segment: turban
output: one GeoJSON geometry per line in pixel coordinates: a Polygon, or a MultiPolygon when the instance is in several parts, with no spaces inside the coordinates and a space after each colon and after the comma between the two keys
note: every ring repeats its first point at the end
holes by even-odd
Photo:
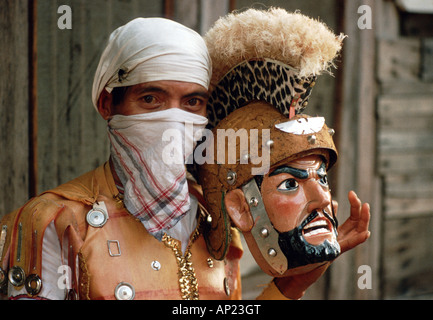
{"type": "Polygon", "coordinates": [[[211,75],[211,62],[205,42],[198,33],[174,21],[162,18],[137,18],[115,30],[110,36],[107,46],[103,52],[95,74],[92,92],[92,100],[96,109],[100,94],[105,89],[110,93],[114,87],[129,86],[152,81],[170,80],[196,83],[208,89],[211,75]]]}

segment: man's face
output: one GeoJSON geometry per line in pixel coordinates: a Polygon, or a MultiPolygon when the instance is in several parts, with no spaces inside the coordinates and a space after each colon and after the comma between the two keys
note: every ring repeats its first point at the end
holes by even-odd
{"type": "Polygon", "coordinates": [[[270,220],[275,228],[280,234],[280,246],[287,257],[290,265],[295,266],[318,262],[322,259],[334,259],[339,253],[339,248],[336,239],[336,221],[334,221],[331,201],[331,196],[327,179],[325,166],[320,156],[308,156],[272,169],[268,175],[264,177],[261,188],[264,204],[270,220]],[[307,252],[314,252],[315,257],[301,257],[307,252]],[[333,251],[329,257],[324,257],[324,252],[333,251]],[[288,243],[296,243],[293,248],[284,245],[288,243]],[[300,252],[294,252],[301,248],[300,252]],[[300,261],[289,261],[296,259],[300,261]],[[332,245],[336,247],[331,249],[332,245]]]}
{"type": "Polygon", "coordinates": [[[111,116],[118,114],[125,115],[132,115],[160,111],[172,108],[178,108],[202,116],[206,116],[206,106],[208,98],[208,91],[201,85],[194,83],[178,81],[165,80],[163,81],[156,81],[144,83],[132,86],[128,88],[123,99],[120,104],[111,107],[111,116]]]}

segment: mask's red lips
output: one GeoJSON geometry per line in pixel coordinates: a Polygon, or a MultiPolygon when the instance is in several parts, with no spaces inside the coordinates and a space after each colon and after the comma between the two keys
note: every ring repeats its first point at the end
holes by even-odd
{"type": "Polygon", "coordinates": [[[303,235],[306,241],[313,245],[317,245],[321,243],[327,239],[331,241],[334,235],[332,230],[333,230],[331,222],[325,217],[319,213],[319,215],[310,222],[305,225],[302,230],[303,235]]]}

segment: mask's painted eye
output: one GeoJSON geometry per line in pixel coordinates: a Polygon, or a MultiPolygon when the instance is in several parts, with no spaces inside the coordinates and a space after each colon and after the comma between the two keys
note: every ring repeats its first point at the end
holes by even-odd
{"type": "Polygon", "coordinates": [[[327,175],[324,176],[319,179],[319,184],[320,184],[325,187],[329,187],[329,183],[328,180],[327,175]]]}
{"type": "Polygon", "coordinates": [[[320,179],[319,178],[319,182],[322,186],[326,187],[329,187],[329,182],[327,177],[326,170],[323,165],[317,172],[318,175],[320,179]]]}
{"type": "Polygon", "coordinates": [[[281,191],[294,191],[298,189],[299,185],[297,181],[295,179],[291,178],[284,181],[279,185],[277,189],[281,191]]]}

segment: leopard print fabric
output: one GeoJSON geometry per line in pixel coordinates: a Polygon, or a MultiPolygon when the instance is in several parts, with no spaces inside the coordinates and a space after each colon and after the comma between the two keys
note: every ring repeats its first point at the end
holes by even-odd
{"type": "Polygon", "coordinates": [[[297,71],[292,68],[277,61],[267,59],[262,60],[254,60],[246,61],[238,65],[229,71],[218,84],[212,92],[210,96],[207,108],[209,123],[208,128],[212,129],[223,119],[233,111],[245,105],[249,102],[255,100],[263,100],[273,105],[281,112],[285,115],[289,116],[291,105],[295,110],[296,114],[301,113],[306,107],[312,88],[315,84],[316,76],[313,76],[307,79],[300,79],[297,75],[297,71]]]}

